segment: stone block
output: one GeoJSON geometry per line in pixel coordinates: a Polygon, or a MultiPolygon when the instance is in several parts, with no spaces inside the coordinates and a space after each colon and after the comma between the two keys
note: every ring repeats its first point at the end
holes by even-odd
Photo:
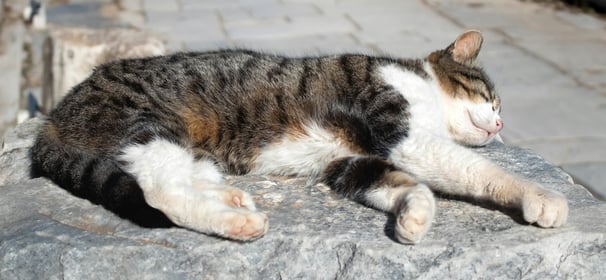
{"type": "MultiPolygon", "coordinates": [[[[16,20],[9,19],[5,20],[0,20],[0,77],[2,77],[2,84],[0,87],[0,137],[2,137],[7,129],[16,124],[19,107],[21,80],[22,61],[24,58],[23,52],[24,28],[20,21],[16,20]]],[[[10,16],[7,12],[6,17],[10,16]]]]}
{"type": "Polygon", "coordinates": [[[122,27],[122,24],[112,19],[113,13],[107,4],[105,4],[99,1],[85,1],[81,3],[71,0],[69,4],[61,5],[51,5],[45,8],[47,25],[51,27],[55,26],[76,27],[74,26],[90,28],[105,28],[122,27]]]}
{"type": "Polygon", "coordinates": [[[506,169],[532,180],[544,183],[565,194],[569,198],[570,212],[568,225],[557,229],[543,229],[525,224],[519,211],[498,208],[476,201],[460,201],[444,197],[438,198],[438,210],[433,227],[421,243],[413,246],[400,245],[391,239],[393,217],[334,195],[323,185],[307,186],[307,179],[248,176],[228,176],[228,182],[251,193],[261,210],[269,213],[270,228],[266,236],[253,242],[235,242],[204,235],[181,228],[155,229],[140,228],[85,200],[74,197],[45,179],[29,179],[26,172],[29,162],[26,154],[41,120],[33,119],[17,127],[5,141],[5,149],[0,156],[0,201],[0,279],[271,279],[519,279],[601,279],[606,272],[606,203],[596,200],[584,187],[570,183],[570,177],[538,156],[521,149],[496,143],[477,151],[506,169]]]}
{"type": "Polygon", "coordinates": [[[134,11],[142,11],[143,9],[143,5],[142,0],[114,0],[114,2],[121,10],[134,11]]]}
{"type": "Polygon", "coordinates": [[[42,107],[44,111],[48,111],[74,86],[89,76],[96,65],[118,59],[151,56],[165,54],[165,48],[163,42],[143,32],[129,29],[109,29],[99,30],[75,28],[59,28],[51,31],[44,45],[43,57],[44,61],[43,94],[42,107]]]}

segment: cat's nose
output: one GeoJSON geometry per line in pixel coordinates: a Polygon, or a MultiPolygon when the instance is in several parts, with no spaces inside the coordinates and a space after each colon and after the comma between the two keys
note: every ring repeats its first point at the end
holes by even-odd
{"type": "Polygon", "coordinates": [[[503,123],[501,119],[497,119],[496,122],[496,127],[495,131],[496,129],[495,133],[497,133],[503,129],[503,123]]]}

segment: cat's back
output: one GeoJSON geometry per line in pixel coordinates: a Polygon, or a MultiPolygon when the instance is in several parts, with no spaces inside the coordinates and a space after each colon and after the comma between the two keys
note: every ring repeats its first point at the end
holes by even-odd
{"type": "MultiPolygon", "coordinates": [[[[223,50],[212,52],[187,52],[155,57],[119,60],[98,66],[88,78],[73,88],[69,92],[49,115],[48,123],[66,143],[83,148],[114,152],[129,141],[130,134],[137,130],[138,125],[168,127],[175,138],[187,138],[187,119],[190,114],[196,115],[198,119],[215,112],[221,115],[221,119],[230,120],[235,116],[234,122],[241,121],[243,113],[248,112],[255,108],[261,108],[265,110],[285,110],[293,105],[290,98],[272,97],[290,92],[300,84],[298,77],[303,68],[298,58],[290,58],[244,50],[223,50]]],[[[282,117],[287,113],[283,112],[274,114],[282,117]]]]}
{"type": "MultiPolygon", "coordinates": [[[[71,144],[94,143],[98,146],[117,148],[124,146],[132,133],[140,127],[157,125],[168,129],[172,137],[205,143],[207,137],[199,137],[197,127],[217,127],[211,139],[219,139],[222,134],[232,140],[234,132],[243,139],[256,139],[260,131],[268,131],[260,143],[264,143],[284,132],[288,128],[313,123],[343,131],[356,141],[362,138],[357,131],[367,132],[373,124],[368,122],[385,113],[382,108],[392,107],[405,108],[405,102],[399,94],[384,90],[384,85],[377,69],[386,63],[398,63],[392,59],[355,54],[324,56],[288,57],[245,50],[222,50],[213,52],[188,52],[156,57],[121,60],[99,66],[89,78],[75,87],[71,91],[50,115],[50,121],[71,144]]],[[[399,110],[390,126],[401,123],[405,112],[399,110]]],[[[418,61],[409,61],[404,67],[419,70],[418,61]]]]}

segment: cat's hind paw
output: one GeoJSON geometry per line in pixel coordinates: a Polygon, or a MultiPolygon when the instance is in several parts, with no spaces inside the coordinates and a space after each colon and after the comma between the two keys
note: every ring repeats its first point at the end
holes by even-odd
{"type": "Polygon", "coordinates": [[[225,213],[224,229],[221,235],[229,239],[247,241],[254,240],[263,236],[267,232],[268,226],[268,218],[264,213],[249,211],[230,211],[225,213]]]}
{"type": "Polygon", "coordinates": [[[253,200],[252,196],[248,193],[242,190],[235,188],[229,187],[224,188],[226,189],[222,189],[212,190],[217,192],[216,196],[220,198],[227,206],[234,208],[243,208],[254,211],[256,210],[255,203],[253,200]]]}
{"type": "Polygon", "coordinates": [[[234,208],[241,208],[250,210],[255,212],[256,207],[253,199],[251,195],[244,191],[237,188],[226,186],[214,186],[205,188],[197,187],[203,196],[219,201],[225,205],[234,208]]]}
{"type": "Polygon", "coordinates": [[[414,244],[419,242],[428,231],[431,225],[435,212],[435,200],[430,190],[426,186],[422,185],[406,195],[405,205],[403,207],[399,212],[397,216],[395,228],[395,236],[398,241],[405,244],[414,244]]]}
{"type": "Polygon", "coordinates": [[[568,206],[567,199],[561,194],[557,192],[539,188],[536,190],[531,191],[525,195],[522,204],[524,219],[531,224],[536,223],[538,226],[546,228],[553,227],[559,227],[565,224],[568,216],[568,206]]]}
{"type": "Polygon", "coordinates": [[[255,211],[256,209],[254,202],[250,194],[239,189],[230,187],[220,191],[224,192],[223,193],[223,201],[229,206],[235,208],[244,208],[255,211]]]}

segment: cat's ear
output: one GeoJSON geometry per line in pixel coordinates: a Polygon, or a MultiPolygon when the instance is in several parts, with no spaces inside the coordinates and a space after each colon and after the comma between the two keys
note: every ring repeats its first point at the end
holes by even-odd
{"type": "Polygon", "coordinates": [[[451,55],[454,61],[465,65],[474,66],[476,62],[476,59],[482,46],[483,38],[482,34],[479,31],[473,30],[464,33],[458,37],[454,43],[450,45],[447,49],[451,55]]]}

